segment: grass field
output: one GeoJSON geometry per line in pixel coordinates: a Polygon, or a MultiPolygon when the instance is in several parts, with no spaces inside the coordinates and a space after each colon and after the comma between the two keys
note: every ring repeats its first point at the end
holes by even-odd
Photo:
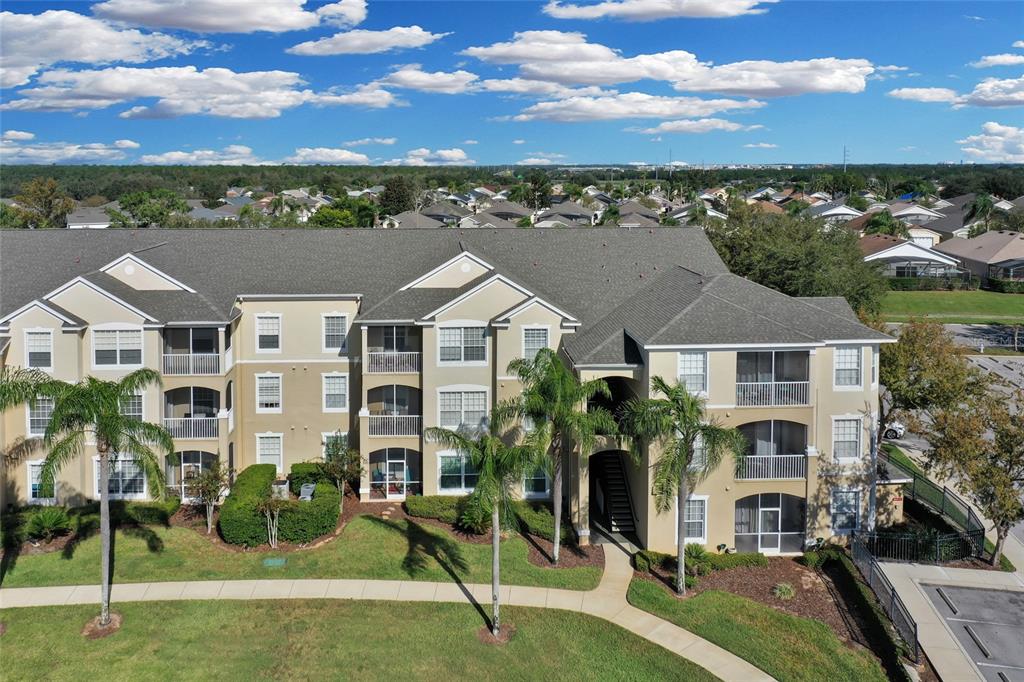
{"type": "MultiPolygon", "coordinates": [[[[346,527],[341,536],[319,548],[285,553],[259,552],[231,552],[215,546],[192,529],[152,527],[114,533],[114,583],[227,579],[286,578],[353,578],[439,581],[490,582],[491,545],[460,542],[444,530],[403,520],[385,520],[367,515],[354,518],[346,527]],[[263,566],[264,558],[285,556],[286,566],[273,568],[263,566]]],[[[3,587],[91,584],[99,583],[100,539],[96,535],[81,542],[68,557],[62,552],[16,557],[12,565],[7,557],[3,587]]],[[[551,569],[535,566],[528,561],[526,540],[513,536],[502,543],[502,581],[508,584],[554,587],[583,590],[594,589],[600,580],[600,568],[588,567],[551,569]]]]}
{"type": "Polygon", "coordinates": [[[866,651],[854,651],[841,642],[825,624],[814,620],[793,616],[740,596],[718,591],[708,591],[680,602],[659,585],[647,580],[634,579],[629,588],[628,599],[633,605],[674,623],[710,641],[755,665],[782,682],[830,680],[885,681],[886,676],[878,661],[866,651]]]}
{"type": "Polygon", "coordinates": [[[893,444],[889,443],[883,443],[880,448],[888,455],[889,459],[910,472],[921,476],[927,478],[927,474],[920,465],[904,453],[900,448],[893,444]]]}
{"type": "Polygon", "coordinates": [[[432,680],[447,677],[477,680],[576,680],[585,679],[652,680],[684,679],[700,682],[717,679],[707,671],[614,625],[580,613],[511,607],[502,610],[504,621],[516,625],[511,641],[503,646],[480,643],[475,633],[484,622],[477,611],[469,605],[333,601],[231,602],[131,602],[114,607],[125,618],[121,630],[106,638],[90,641],[79,634],[84,623],[96,614],[97,606],[49,607],[5,610],[0,616],[8,627],[2,639],[4,680],[104,679],[109,680],[218,679],[252,680],[263,679],[286,680],[329,679],[362,680],[399,679],[432,680]]]}
{"type": "Polygon", "coordinates": [[[1007,323],[1013,321],[1024,321],[1024,295],[1000,293],[979,290],[975,291],[892,291],[887,293],[882,304],[882,313],[886,320],[896,322],[906,321],[912,317],[926,317],[937,322],[970,324],[975,323],[1007,323]]]}

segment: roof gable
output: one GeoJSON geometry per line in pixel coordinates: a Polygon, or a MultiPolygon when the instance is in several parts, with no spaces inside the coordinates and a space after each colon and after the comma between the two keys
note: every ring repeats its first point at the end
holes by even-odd
{"type": "Polygon", "coordinates": [[[401,287],[402,291],[412,288],[458,288],[488,272],[495,268],[482,259],[464,250],[456,256],[409,283],[401,287]]]}
{"type": "Polygon", "coordinates": [[[132,253],[127,253],[102,267],[100,271],[134,289],[139,290],[184,291],[195,294],[195,290],[151,265],[132,253]]]}

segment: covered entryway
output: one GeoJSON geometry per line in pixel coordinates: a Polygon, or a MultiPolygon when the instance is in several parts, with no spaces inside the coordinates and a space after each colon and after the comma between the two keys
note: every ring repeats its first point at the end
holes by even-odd
{"type": "Polygon", "coordinates": [[[422,494],[422,455],[417,451],[406,448],[387,448],[371,452],[369,456],[370,500],[403,500],[406,496],[422,494]]]}
{"type": "Polygon", "coordinates": [[[761,493],[742,498],[735,503],[735,549],[739,552],[759,552],[767,554],[796,553],[804,551],[806,536],[806,503],[803,497],[779,493],[761,493]]]}
{"type": "Polygon", "coordinates": [[[188,501],[192,499],[189,493],[189,482],[204,471],[210,469],[217,460],[217,455],[209,452],[191,450],[178,452],[166,457],[166,487],[170,494],[179,496],[181,500],[188,501]]]}
{"type": "Polygon", "coordinates": [[[602,532],[591,534],[591,542],[599,543],[604,539],[603,535],[618,540],[624,540],[638,544],[636,536],[635,514],[628,480],[627,465],[628,453],[623,451],[604,451],[591,456],[589,461],[590,483],[588,516],[591,530],[597,530],[602,532]]]}

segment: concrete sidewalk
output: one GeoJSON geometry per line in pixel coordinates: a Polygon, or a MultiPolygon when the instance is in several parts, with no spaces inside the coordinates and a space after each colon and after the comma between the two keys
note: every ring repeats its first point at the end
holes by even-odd
{"type": "MultiPolygon", "coordinates": [[[[700,666],[726,682],[773,680],[770,676],[746,661],[684,629],[628,604],[626,598],[633,571],[628,554],[613,545],[605,545],[605,568],[599,587],[587,592],[537,587],[501,586],[502,605],[559,609],[584,613],[609,621],[700,666]]],[[[307,579],[303,580],[241,580],[114,584],[111,589],[111,602],[198,600],[321,599],[346,599],[466,603],[490,609],[491,585],[409,581],[342,579],[307,579]]],[[[26,588],[0,588],[0,609],[22,607],[99,603],[100,585],[26,588]]]]}

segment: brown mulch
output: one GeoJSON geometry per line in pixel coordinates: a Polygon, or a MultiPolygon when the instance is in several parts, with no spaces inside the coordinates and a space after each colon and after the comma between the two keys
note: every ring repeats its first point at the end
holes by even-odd
{"type": "Polygon", "coordinates": [[[123,618],[120,613],[110,612],[110,622],[105,626],[101,626],[99,622],[101,617],[97,616],[88,622],[84,627],[81,634],[87,638],[93,640],[108,636],[117,632],[122,627],[123,618]]]}
{"type": "Polygon", "coordinates": [[[26,556],[46,554],[64,550],[65,546],[74,539],[74,533],[70,533],[56,538],[49,542],[45,542],[35,543],[28,540],[24,541],[16,553],[20,556],[26,556]]]}
{"type": "Polygon", "coordinates": [[[957,568],[994,571],[1002,571],[1001,566],[993,566],[989,561],[980,559],[975,557],[970,557],[963,560],[956,561],[944,562],[940,565],[944,568],[957,568]]]}
{"type": "Polygon", "coordinates": [[[485,625],[478,629],[476,633],[477,638],[481,643],[499,646],[506,644],[511,640],[515,633],[516,629],[514,625],[510,623],[502,623],[499,634],[496,638],[492,633],[489,626],[485,625]]]}

